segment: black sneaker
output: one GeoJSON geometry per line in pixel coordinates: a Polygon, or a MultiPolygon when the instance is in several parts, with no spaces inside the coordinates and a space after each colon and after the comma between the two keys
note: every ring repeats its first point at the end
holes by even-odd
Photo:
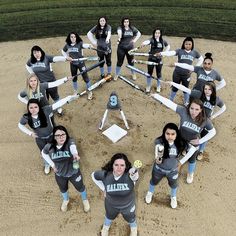
{"type": "Polygon", "coordinates": [[[105,78],[105,74],[101,74],[100,79],[101,79],[105,78]]]}

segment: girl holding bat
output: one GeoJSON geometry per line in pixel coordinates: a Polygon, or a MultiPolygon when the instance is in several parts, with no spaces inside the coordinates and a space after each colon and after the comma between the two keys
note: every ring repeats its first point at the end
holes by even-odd
{"type": "MultiPolygon", "coordinates": [[[[87,69],[86,68],[84,61],[80,61],[79,58],[83,58],[82,49],[85,48],[89,48],[92,46],[89,44],[84,44],[80,36],[75,32],[70,32],[67,36],[66,41],[65,39],[66,44],[62,50],[62,54],[67,60],[71,62],[70,65],[71,74],[73,77],[73,87],[75,94],[78,93],[78,86],[77,77],[76,75],[79,69],[80,73],[81,72],[87,69]]],[[[86,72],[81,75],[83,79],[86,84],[87,90],[91,85],[91,83],[87,72],[86,72]]],[[[92,91],[88,91],[88,99],[91,100],[92,98],[92,91]]]]}
{"type": "MultiPolygon", "coordinates": [[[[111,40],[110,42],[111,34],[111,26],[107,24],[107,19],[104,15],[98,19],[98,21],[97,25],[92,28],[87,34],[88,39],[90,40],[93,45],[97,46],[98,51],[97,52],[98,58],[99,56],[99,61],[101,61],[105,58],[107,66],[107,71],[109,76],[110,75],[112,70],[111,63],[111,40]]],[[[101,80],[105,77],[104,64],[104,63],[100,65],[101,80]]]]}
{"type": "MultiPolygon", "coordinates": [[[[162,52],[165,48],[166,50],[164,51],[169,51],[170,47],[170,46],[167,42],[167,41],[162,38],[162,30],[159,28],[155,28],[157,29],[154,29],[152,36],[153,37],[148,40],[144,41],[141,45],[141,47],[148,45],[150,45],[150,48],[148,60],[149,61],[154,62],[159,64],[155,65],[156,71],[157,81],[157,87],[156,91],[159,93],[161,90],[161,85],[160,81],[162,78],[161,70],[163,65],[162,58],[157,56],[154,56],[154,54],[162,52]]],[[[152,79],[151,77],[147,77],[147,83],[146,92],[149,93],[151,89],[152,79]]],[[[152,77],[154,66],[154,65],[149,65],[147,67],[148,71],[148,75],[149,73],[152,77]]]]}
{"type": "Polygon", "coordinates": [[[186,142],[181,136],[178,129],[177,125],[173,123],[167,123],[163,129],[162,135],[155,140],[155,160],[152,171],[152,176],[150,182],[148,191],[145,198],[146,203],[151,203],[154,191],[155,186],[161,181],[163,177],[166,177],[169,185],[171,189],[171,202],[170,204],[172,208],[177,208],[177,198],[176,196],[178,184],[178,173],[181,165],[183,165],[193,154],[196,150],[196,148],[186,142]],[[187,151],[187,154],[181,158],[182,151],[187,151]]]}
{"type": "MultiPolygon", "coordinates": [[[[151,96],[163,104],[177,113],[180,117],[180,123],[179,127],[182,138],[199,149],[199,145],[200,145],[209,140],[217,133],[211,122],[206,116],[204,108],[203,103],[200,99],[192,99],[187,107],[178,105],[170,100],[158,94],[152,94],[151,96]],[[208,133],[203,137],[201,139],[201,133],[205,128],[208,133]]],[[[191,157],[188,161],[189,162],[188,169],[187,179],[187,183],[191,184],[193,181],[194,173],[196,166],[196,158],[198,154],[198,149],[191,157]]]]}
{"type": "Polygon", "coordinates": [[[88,212],[90,208],[84,183],[83,182],[83,178],[80,170],[78,161],[80,160],[76,146],[74,140],[70,138],[67,129],[63,126],[60,125],[53,128],[53,138],[52,142],[47,144],[42,151],[42,156],[44,159],[53,169],[55,173],[55,178],[60,190],[63,200],[61,207],[61,211],[66,212],[69,202],[68,186],[69,180],[76,189],[81,195],[84,209],[85,212],[88,212]]]}
{"type": "Polygon", "coordinates": [[[92,173],[92,178],[96,185],[104,192],[105,200],[105,210],[106,212],[105,219],[101,233],[102,236],[108,236],[110,226],[113,220],[121,213],[125,220],[129,223],[131,231],[130,236],[137,236],[137,228],[135,212],[135,197],[134,186],[139,177],[138,173],[134,167],[131,167],[131,164],[126,155],[122,153],[118,153],[113,155],[110,161],[105,164],[102,168],[102,170],[96,171],[92,173]]]}
{"type": "MultiPolygon", "coordinates": [[[[117,51],[117,57],[116,74],[113,80],[117,80],[121,70],[121,67],[123,64],[125,56],[126,56],[129,65],[134,65],[133,61],[134,57],[134,56],[129,54],[128,52],[135,47],[134,46],[134,45],[141,35],[140,31],[135,27],[131,25],[130,19],[128,17],[124,17],[121,22],[121,27],[120,25],[117,29],[118,36],[117,45],[118,43],[117,51]]],[[[133,80],[136,80],[136,74],[131,70],[133,80]]]]}

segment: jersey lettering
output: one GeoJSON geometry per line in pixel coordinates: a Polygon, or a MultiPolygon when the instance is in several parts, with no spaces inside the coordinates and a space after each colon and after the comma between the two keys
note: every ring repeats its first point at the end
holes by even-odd
{"type": "Polygon", "coordinates": [[[190,55],[181,55],[180,59],[183,60],[188,60],[193,61],[194,59],[194,57],[190,55]]]}
{"type": "Polygon", "coordinates": [[[57,151],[56,153],[52,153],[52,159],[56,159],[66,157],[70,157],[70,152],[68,151],[57,151]]]}
{"type": "Polygon", "coordinates": [[[193,130],[197,132],[198,133],[200,133],[201,127],[197,126],[197,125],[187,121],[184,121],[182,125],[182,127],[185,127],[191,130],[193,130]]]}
{"type": "Polygon", "coordinates": [[[198,77],[198,79],[200,79],[206,81],[214,81],[212,80],[214,79],[209,76],[202,74],[201,73],[198,77]]]}
{"type": "Polygon", "coordinates": [[[130,190],[127,183],[119,183],[117,184],[113,184],[107,185],[107,190],[105,191],[109,192],[124,191],[130,190]]]}

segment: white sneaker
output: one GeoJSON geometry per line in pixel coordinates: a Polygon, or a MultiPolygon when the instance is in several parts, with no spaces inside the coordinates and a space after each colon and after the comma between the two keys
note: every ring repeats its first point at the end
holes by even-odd
{"type": "Polygon", "coordinates": [[[151,203],[153,194],[152,192],[148,191],[145,198],[146,203],[149,204],[151,203]]]}
{"type": "Polygon", "coordinates": [[[103,225],[103,227],[101,231],[101,236],[108,236],[109,234],[109,230],[110,226],[103,225]]]}
{"type": "Polygon", "coordinates": [[[58,114],[61,115],[62,115],[62,108],[58,108],[57,111],[58,114]]]}
{"type": "Polygon", "coordinates": [[[92,91],[88,91],[88,100],[92,100],[93,96],[93,95],[92,91]]]}
{"type": "Polygon", "coordinates": [[[198,157],[197,155],[197,160],[200,161],[203,159],[203,152],[199,152],[198,157]]]}
{"type": "Polygon", "coordinates": [[[151,86],[147,86],[146,89],[146,93],[150,93],[151,89],[151,86]]]}
{"type": "Polygon", "coordinates": [[[64,212],[66,212],[68,208],[68,206],[69,200],[63,200],[61,207],[61,211],[64,212]]]}
{"type": "Polygon", "coordinates": [[[131,227],[130,230],[130,236],[137,236],[137,227],[131,227]]]}
{"type": "Polygon", "coordinates": [[[171,208],[175,209],[177,206],[177,198],[175,197],[171,197],[171,204],[170,202],[171,208]]]}
{"type": "Polygon", "coordinates": [[[118,75],[115,75],[114,77],[114,81],[117,81],[118,79],[118,75]]]}
{"type": "Polygon", "coordinates": [[[90,209],[90,205],[88,200],[86,199],[87,200],[83,200],[83,202],[84,212],[88,212],[90,209]]]}
{"type": "Polygon", "coordinates": [[[193,181],[194,174],[192,173],[190,174],[189,172],[187,175],[187,179],[186,180],[188,184],[191,184],[193,181]]]}
{"type": "Polygon", "coordinates": [[[159,86],[157,86],[156,92],[159,93],[161,92],[161,87],[159,86]]]}
{"type": "Polygon", "coordinates": [[[137,79],[136,74],[132,74],[132,79],[135,80],[137,79]]]}
{"type": "Polygon", "coordinates": [[[47,176],[50,172],[50,166],[48,165],[47,164],[44,168],[44,172],[47,176]]]}

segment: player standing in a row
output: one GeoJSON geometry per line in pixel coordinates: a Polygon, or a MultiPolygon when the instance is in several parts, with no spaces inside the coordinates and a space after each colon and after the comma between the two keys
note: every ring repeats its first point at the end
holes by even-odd
{"type": "MultiPolygon", "coordinates": [[[[78,59],[83,58],[82,49],[85,48],[89,48],[92,46],[89,44],[84,44],[80,36],[75,32],[70,32],[67,37],[66,40],[66,44],[62,50],[62,54],[67,60],[71,62],[70,67],[71,75],[74,76],[73,81],[73,88],[75,93],[78,93],[78,83],[77,81],[78,79],[76,75],[78,72],[78,68],[80,72],[81,72],[87,69],[86,68],[84,61],[81,61],[78,59]]],[[[86,84],[87,90],[91,85],[91,83],[87,72],[86,72],[82,74],[83,79],[86,84]]],[[[88,91],[88,99],[91,100],[92,98],[92,91],[88,91]]]]}
{"type": "MultiPolygon", "coordinates": [[[[121,22],[121,27],[120,25],[117,29],[118,36],[117,45],[118,43],[117,52],[117,62],[114,80],[117,80],[121,70],[121,67],[123,64],[125,56],[126,56],[129,65],[134,65],[133,61],[134,57],[133,55],[129,55],[129,51],[134,48],[134,43],[140,38],[141,34],[139,30],[135,27],[131,25],[130,19],[128,17],[124,17],[121,22]]],[[[133,80],[136,80],[136,75],[133,70],[132,72],[131,70],[133,80]]]]}
{"type": "Polygon", "coordinates": [[[126,155],[122,153],[118,153],[113,155],[110,161],[106,163],[102,170],[93,172],[92,175],[93,180],[100,189],[104,192],[105,200],[105,208],[106,212],[105,219],[101,233],[101,236],[108,236],[109,229],[112,222],[118,215],[120,212],[125,220],[129,223],[131,230],[130,236],[137,236],[137,228],[135,212],[135,197],[134,186],[139,176],[135,169],[131,168],[131,164],[128,159],[126,155]]]}
{"type": "MultiPolygon", "coordinates": [[[[107,66],[107,74],[110,75],[112,71],[111,62],[111,40],[110,42],[111,34],[111,26],[107,24],[107,19],[104,15],[98,19],[98,21],[97,25],[92,28],[87,34],[88,38],[94,46],[97,46],[97,54],[99,58],[99,61],[101,61],[105,58],[107,66]]],[[[100,65],[101,80],[105,77],[104,63],[100,65]]]]}
{"type": "Polygon", "coordinates": [[[87,193],[83,182],[83,178],[80,171],[78,162],[80,159],[74,140],[70,138],[67,129],[63,126],[58,126],[54,127],[53,132],[53,138],[52,142],[47,144],[42,151],[42,156],[44,159],[53,169],[55,173],[55,178],[61,192],[62,198],[63,196],[63,201],[61,207],[61,211],[66,212],[69,202],[68,186],[69,180],[73,184],[76,189],[81,195],[84,209],[85,213],[89,211],[90,207],[89,203],[87,199],[87,193]]]}
{"type": "MultiPolygon", "coordinates": [[[[169,51],[170,47],[170,46],[167,42],[167,41],[162,38],[162,31],[160,28],[156,28],[153,32],[152,36],[153,37],[148,40],[144,41],[141,45],[142,46],[150,45],[150,48],[148,61],[149,61],[157,63],[159,64],[155,66],[156,70],[157,82],[157,87],[156,91],[159,93],[161,90],[161,84],[160,80],[162,79],[162,74],[161,72],[163,64],[162,59],[161,57],[155,56],[154,55],[154,54],[162,52],[165,48],[165,51],[169,51]]],[[[147,83],[146,92],[149,93],[151,89],[152,79],[151,77],[147,77],[147,83]]],[[[148,65],[147,67],[148,71],[148,74],[152,76],[153,73],[154,65],[148,65]]]]}
{"type": "MultiPolygon", "coordinates": [[[[200,54],[200,53],[195,50],[194,49],[194,42],[192,38],[190,37],[186,37],[183,42],[182,45],[181,49],[177,49],[174,51],[167,51],[158,53],[157,56],[178,56],[178,62],[187,64],[192,65],[194,59],[198,59],[198,61],[196,65],[199,66],[203,63],[203,58],[200,54]]],[[[189,70],[184,69],[177,67],[176,67],[173,73],[173,82],[180,84],[181,83],[186,87],[188,88],[190,80],[190,74],[189,70]]],[[[177,88],[173,87],[170,96],[170,100],[173,101],[175,97],[178,90],[177,88]]],[[[189,94],[188,94],[184,92],[184,103],[186,106],[189,102],[189,94]]]]}

